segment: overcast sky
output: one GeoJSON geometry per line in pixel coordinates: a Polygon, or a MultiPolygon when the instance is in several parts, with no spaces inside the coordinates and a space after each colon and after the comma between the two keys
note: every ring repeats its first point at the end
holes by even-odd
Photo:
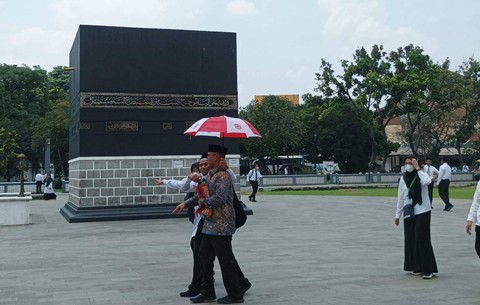
{"type": "Polygon", "coordinates": [[[79,24],[236,32],[237,36],[237,53],[239,106],[246,106],[255,95],[315,93],[315,73],[319,72],[320,60],[324,58],[335,66],[343,59],[351,60],[354,51],[364,45],[369,51],[373,44],[381,44],[388,51],[411,44],[420,46],[436,63],[450,57],[453,69],[470,57],[480,58],[480,40],[478,34],[480,27],[480,1],[476,0],[256,0],[0,0],[0,63],[32,66],[37,65],[50,71],[53,66],[69,65],[68,56],[79,24]]]}

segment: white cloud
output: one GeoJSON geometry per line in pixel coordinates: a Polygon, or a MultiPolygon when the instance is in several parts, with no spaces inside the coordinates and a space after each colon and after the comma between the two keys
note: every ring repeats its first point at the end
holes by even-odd
{"type": "Polygon", "coordinates": [[[187,28],[198,19],[201,14],[202,1],[192,0],[180,2],[173,0],[105,0],[101,1],[95,0],[50,0],[49,5],[49,15],[44,17],[49,23],[39,23],[35,26],[25,26],[21,28],[15,28],[10,32],[0,34],[0,39],[10,42],[1,45],[0,52],[3,61],[13,64],[39,65],[46,69],[59,65],[68,65],[69,51],[73,43],[79,24],[164,28],[187,28]]]}
{"type": "Polygon", "coordinates": [[[153,23],[161,23],[163,18],[167,18],[166,14],[169,8],[170,1],[152,0],[143,0],[140,5],[139,0],[106,0],[102,1],[88,0],[57,0],[51,2],[54,20],[58,26],[65,27],[72,27],[76,28],[80,24],[117,25],[147,25],[153,23]]]}
{"type": "Polygon", "coordinates": [[[232,0],[234,1],[230,1],[227,5],[227,9],[231,14],[236,15],[251,15],[256,13],[257,11],[255,4],[247,0],[232,0]]]}
{"type": "Polygon", "coordinates": [[[431,50],[435,48],[435,44],[430,38],[423,35],[415,29],[405,25],[394,25],[389,23],[388,14],[382,0],[318,0],[318,5],[321,11],[325,16],[325,21],[322,34],[325,43],[332,45],[338,50],[338,54],[344,59],[348,59],[354,51],[356,49],[363,46],[368,50],[372,45],[376,44],[383,45],[386,50],[390,51],[409,44],[421,44],[422,46],[431,50]]]}

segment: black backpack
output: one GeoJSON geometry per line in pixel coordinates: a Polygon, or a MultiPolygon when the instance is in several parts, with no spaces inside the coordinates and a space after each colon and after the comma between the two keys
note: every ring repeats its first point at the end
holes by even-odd
{"type": "Polygon", "coordinates": [[[243,205],[243,204],[238,198],[235,191],[234,192],[233,204],[235,212],[235,216],[236,228],[238,228],[242,227],[245,223],[247,219],[247,216],[244,210],[243,205]]]}

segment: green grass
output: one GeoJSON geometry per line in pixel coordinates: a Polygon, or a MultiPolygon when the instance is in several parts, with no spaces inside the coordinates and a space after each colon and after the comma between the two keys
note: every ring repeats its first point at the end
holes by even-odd
{"type": "MultiPolygon", "coordinates": [[[[321,190],[322,189],[312,190],[288,190],[274,191],[262,192],[262,195],[313,195],[336,196],[372,196],[393,197],[397,197],[397,188],[384,187],[382,188],[353,188],[321,190]]],[[[467,187],[450,187],[450,198],[455,199],[472,199],[475,191],[476,186],[469,186],[467,187]]],[[[434,197],[438,197],[438,190],[436,187],[434,190],[434,197]]]]}

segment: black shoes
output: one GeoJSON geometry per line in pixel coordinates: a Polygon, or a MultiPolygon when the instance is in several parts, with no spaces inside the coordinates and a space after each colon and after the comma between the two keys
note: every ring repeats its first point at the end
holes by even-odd
{"type": "Polygon", "coordinates": [[[423,275],[423,279],[428,280],[428,279],[432,279],[434,277],[433,273],[428,273],[430,274],[425,274],[423,275]]]}
{"type": "Polygon", "coordinates": [[[250,282],[247,282],[249,283],[244,286],[242,286],[241,285],[240,290],[242,294],[242,295],[246,293],[251,287],[252,286],[250,282]]]}
{"type": "Polygon", "coordinates": [[[180,293],[180,297],[194,297],[198,295],[199,295],[200,291],[196,290],[190,290],[190,289],[186,291],[180,293]]]}
{"type": "Polygon", "coordinates": [[[444,208],[444,211],[449,211],[455,206],[452,204],[450,204],[444,208]]]}
{"type": "Polygon", "coordinates": [[[250,196],[248,197],[250,202],[252,201],[252,197],[250,196]]]}
{"type": "Polygon", "coordinates": [[[243,297],[239,298],[234,298],[228,295],[224,297],[217,300],[218,303],[221,304],[229,304],[240,303],[244,303],[244,299],[243,297]]]}
{"type": "Polygon", "coordinates": [[[210,302],[215,300],[216,299],[216,295],[215,294],[208,296],[209,295],[204,295],[201,293],[196,296],[189,299],[193,303],[197,303],[210,302]]]}

